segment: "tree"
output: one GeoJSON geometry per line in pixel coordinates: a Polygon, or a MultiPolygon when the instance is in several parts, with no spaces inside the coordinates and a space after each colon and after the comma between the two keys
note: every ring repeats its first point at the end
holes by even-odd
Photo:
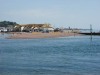
{"type": "Polygon", "coordinates": [[[15,22],[5,21],[1,21],[0,23],[0,27],[6,27],[13,26],[14,28],[15,25],[19,25],[15,22]]]}

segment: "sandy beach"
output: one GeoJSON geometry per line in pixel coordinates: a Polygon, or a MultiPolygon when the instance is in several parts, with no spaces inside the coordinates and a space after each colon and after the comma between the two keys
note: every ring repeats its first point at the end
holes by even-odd
{"type": "Polygon", "coordinates": [[[80,35],[76,33],[72,33],[58,32],[53,32],[47,33],[35,32],[31,33],[19,32],[15,33],[17,32],[11,33],[12,35],[9,37],[6,38],[11,39],[28,39],[41,38],[51,38],[64,37],[71,36],[75,36],[80,35]]]}

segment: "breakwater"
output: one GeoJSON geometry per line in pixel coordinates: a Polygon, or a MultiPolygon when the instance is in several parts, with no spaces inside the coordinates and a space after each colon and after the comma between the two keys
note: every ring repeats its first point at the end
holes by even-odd
{"type": "Polygon", "coordinates": [[[96,33],[98,32],[94,33],[96,32],[92,33],[80,33],[78,34],[90,35],[100,35],[100,32],[96,33]]]}

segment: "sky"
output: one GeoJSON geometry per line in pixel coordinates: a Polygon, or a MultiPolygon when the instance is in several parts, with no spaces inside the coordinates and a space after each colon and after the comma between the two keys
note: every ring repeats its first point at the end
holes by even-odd
{"type": "Polygon", "coordinates": [[[53,27],[57,27],[68,28],[68,27],[75,28],[88,28],[86,29],[90,28],[90,24],[92,25],[93,29],[99,29],[100,31],[100,0],[0,0],[0,21],[5,21],[3,20],[17,22],[19,24],[30,24],[37,23],[35,24],[44,23],[50,23],[53,27]]]}

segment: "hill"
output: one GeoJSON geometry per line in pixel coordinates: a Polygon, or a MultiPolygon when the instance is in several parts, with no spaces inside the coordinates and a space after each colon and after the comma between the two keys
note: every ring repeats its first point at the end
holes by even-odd
{"type": "Polygon", "coordinates": [[[14,28],[15,25],[19,25],[15,22],[5,21],[1,21],[0,23],[0,27],[6,27],[13,26],[14,28]]]}

